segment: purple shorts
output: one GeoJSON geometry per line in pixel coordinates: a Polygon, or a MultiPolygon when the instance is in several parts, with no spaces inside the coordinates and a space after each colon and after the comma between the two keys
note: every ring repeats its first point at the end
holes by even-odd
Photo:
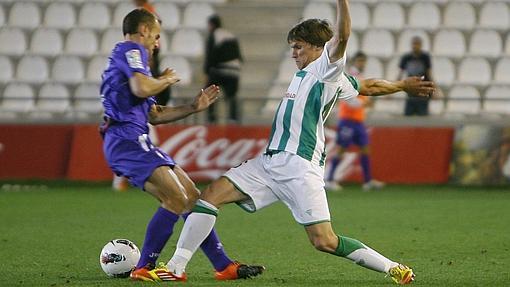
{"type": "Polygon", "coordinates": [[[368,136],[365,127],[363,123],[349,120],[340,120],[337,127],[337,135],[336,142],[340,147],[346,148],[353,144],[362,147],[368,145],[368,136]]]}
{"type": "Polygon", "coordinates": [[[144,190],[144,185],[147,180],[152,174],[154,170],[160,166],[168,166],[172,167],[176,165],[172,158],[152,144],[147,134],[140,135],[137,139],[128,139],[116,136],[110,133],[106,133],[104,138],[103,149],[106,159],[110,167],[117,175],[127,177],[132,185],[144,190]]]}

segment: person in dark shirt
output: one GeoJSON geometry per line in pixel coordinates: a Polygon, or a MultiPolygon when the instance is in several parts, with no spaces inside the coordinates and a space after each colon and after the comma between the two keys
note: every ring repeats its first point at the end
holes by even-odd
{"type": "MultiPolygon", "coordinates": [[[[208,28],[209,34],[206,42],[205,55],[204,72],[207,78],[206,82],[206,86],[213,84],[218,85],[222,88],[229,106],[229,122],[234,123],[238,122],[239,118],[237,108],[236,94],[238,90],[242,57],[238,40],[232,33],[222,28],[221,18],[217,15],[213,15],[208,18],[208,28]]],[[[217,117],[215,109],[215,105],[210,105],[208,112],[208,122],[213,123],[217,122],[217,117]]]]}
{"type": "MultiPolygon", "coordinates": [[[[416,76],[423,77],[425,81],[433,81],[431,73],[431,60],[430,55],[422,50],[422,40],[419,36],[412,37],[411,43],[412,51],[402,56],[399,65],[400,71],[398,79],[402,79],[405,75],[409,77],[412,76],[416,76]]],[[[428,115],[429,98],[417,97],[416,95],[408,94],[405,105],[404,115],[409,116],[415,115],[422,116],[428,115]]]]}

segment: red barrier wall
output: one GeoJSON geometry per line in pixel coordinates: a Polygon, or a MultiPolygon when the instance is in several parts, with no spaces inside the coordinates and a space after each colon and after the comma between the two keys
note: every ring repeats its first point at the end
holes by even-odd
{"type": "MultiPolygon", "coordinates": [[[[112,174],[103,158],[102,142],[95,125],[79,125],[77,126],[0,126],[0,178],[40,178],[47,179],[66,178],[76,180],[111,180],[112,174]]],[[[156,128],[161,149],[169,154],[196,180],[210,180],[216,178],[231,167],[262,152],[265,147],[270,128],[253,126],[248,127],[228,126],[176,126],[169,125],[156,128]]],[[[372,128],[370,133],[372,156],[372,167],[374,177],[390,183],[444,183],[448,181],[448,169],[452,151],[453,129],[449,128],[372,128]]],[[[347,180],[360,180],[360,168],[353,154],[352,164],[348,164],[344,174],[347,180]]],[[[329,129],[326,133],[330,151],[332,147],[331,142],[334,138],[334,131],[329,129]]]]}

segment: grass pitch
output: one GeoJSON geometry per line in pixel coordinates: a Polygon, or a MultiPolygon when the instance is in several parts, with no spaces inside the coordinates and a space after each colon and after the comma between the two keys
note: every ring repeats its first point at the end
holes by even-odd
{"type": "MultiPolygon", "coordinates": [[[[465,188],[446,186],[390,186],[381,191],[365,193],[357,186],[349,186],[341,192],[328,193],[333,225],[337,232],[358,239],[392,259],[412,266],[417,274],[416,286],[508,286],[510,279],[510,192],[502,188],[465,188]]],[[[99,253],[105,243],[114,238],[127,238],[134,241],[141,249],[146,226],[157,206],[157,202],[150,196],[134,189],[124,193],[113,192],[105,185],[66,183],[51,186],[45,190],[4,188],[0,190],[0,264],[2,272],[1,286],[149,286],[150,284],[107,278],[99,267],[99,253]]],[[[264,264],[267,269],[265,274],[252,280],[228,282],[214,282],[212,268],[202,253],[197,253],[187,269],[189,282],[174,285],[195,286],[392,286],[391,280],[378,273],[361,268],[347,260],[315,251],[308,242],[302,227],[295,222],[284,205],[276,204],[255,214],[248,214],[233,205],[221,210],[217,226],[218,231],[229,255],[243,262],[264,264]]],[[[160,258],[166,262],[173,252],[182,223],[178,226],[160,258]]]]}

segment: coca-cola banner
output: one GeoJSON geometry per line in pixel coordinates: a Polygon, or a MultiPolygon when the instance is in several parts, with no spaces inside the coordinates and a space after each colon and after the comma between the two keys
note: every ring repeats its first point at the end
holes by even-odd
{"type": "MultiPolygon", "coordinates": [[[[102,142],[95,125],[61,126],[0,126],[0,178],[6,179],[13,178],[66,178],[76,180],[109,180],[113,177],[103,157],[102,142]]],[[[270,126],[215,126],[163,125],[154,130],[153,137],[157,137],[161,149],[169,154],[195,181],[209,181],[218,177],[230,168],[264,151],[270,130],[270,126]]],[[[375,178],[391,183],[443,183],[448,181],[448,170],[452,150],[453,128],[416,128],[412,127],[396,128],[378,127],[370,129],[372,169],[375,178]]],[[[357,153],[351,152],[346,154],[337,172],[338,178],[348,181],[360,180],[360,169],[357,153]]],[[[335,133],[334,129],[326,129],[328,155],[333,153],[335,133]]]]}
{"type": "Polygon", "coordinates": [[[204,180],[211,180],[217,178],[230,168],[239,164],[246,160],[255,156],[265,150],[270,130],[270,128],[265,126],[166,126],[158,127],[159,145],[162,150],[167,153],[194,179],[199,181],[204,180]]]}

